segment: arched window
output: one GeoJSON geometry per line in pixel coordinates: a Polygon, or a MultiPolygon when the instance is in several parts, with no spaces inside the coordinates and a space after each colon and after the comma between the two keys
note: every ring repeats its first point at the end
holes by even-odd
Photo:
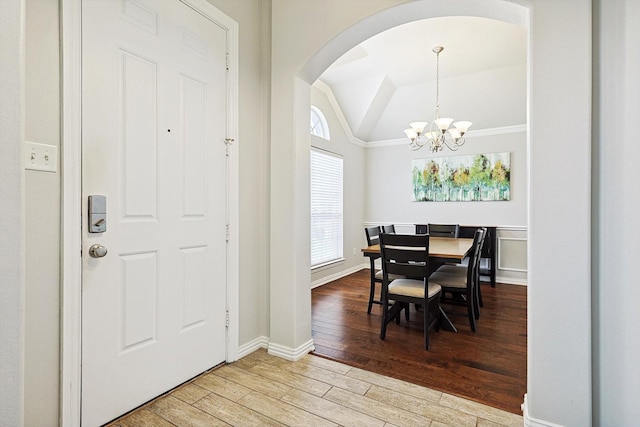
{"type": "Polygon", "coordinates": [[[330,134],[328,125],[325,117],[321,110],[314,106],[311,106],[310,115],[310,132],[311,134],[330,141],[330,134]]]}

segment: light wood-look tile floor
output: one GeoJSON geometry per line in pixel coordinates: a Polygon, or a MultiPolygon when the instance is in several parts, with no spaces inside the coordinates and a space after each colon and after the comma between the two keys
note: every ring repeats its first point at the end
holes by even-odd
{"type": "Polygon", "coordinates": [[[511,426],[523,426],[523,417],[514,414],[440,392],[311,355],[307,355],[295,363],[270,355],[264,350],[259,350],[238,361],[210,371],[111,423],[111,427],[234,426],[359,426],[419,426],[423,427],[466,426],[488,427],[511,426]]]}

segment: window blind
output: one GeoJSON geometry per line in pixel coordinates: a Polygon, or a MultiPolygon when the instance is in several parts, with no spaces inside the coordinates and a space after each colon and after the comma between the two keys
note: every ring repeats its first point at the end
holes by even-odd
{"type": "Polygon", "coordinates": [[[343,258],[343,161],[342,157],[323,151],[312,149],[310,167],[311,240],[311,267],[338,260],[343,258]]]}

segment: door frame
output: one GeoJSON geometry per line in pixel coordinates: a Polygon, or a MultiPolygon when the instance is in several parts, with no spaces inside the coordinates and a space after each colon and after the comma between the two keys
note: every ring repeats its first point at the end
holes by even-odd
{"type": "MultiPolygon", "coordinates": [[[[82,282],[82,219],[82,68],[81,0],[61,0],[60,18],[61,22],[62,97],[61,150],[62,199],[61,204],[61,258],[60,371],[60,422],[62,426],[80,425],[81,404],[82,282]]],[[[239,195],[238,100],[239,53],[238,23],[204,0],[179,0],[217,24],[227,32],[228,65],[227,82],[227,138],[234,140],[229,146],[227,161],[227,222],[229,229],[227,247],[226,307],[228,321],[226,335],[226,362],[232,362],[238,359],[239,257],[239,195]]]]}

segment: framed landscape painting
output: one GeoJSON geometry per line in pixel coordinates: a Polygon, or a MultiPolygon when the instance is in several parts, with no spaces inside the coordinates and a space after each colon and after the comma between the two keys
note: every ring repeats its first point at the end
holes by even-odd
{"type": "Polygon", "coordinates": [[[510,201],[510,152],[444,157],[425,159],[413,159],[412,176],[413,201],[434,201],[438,202],[451,201],[510,201]]]}

